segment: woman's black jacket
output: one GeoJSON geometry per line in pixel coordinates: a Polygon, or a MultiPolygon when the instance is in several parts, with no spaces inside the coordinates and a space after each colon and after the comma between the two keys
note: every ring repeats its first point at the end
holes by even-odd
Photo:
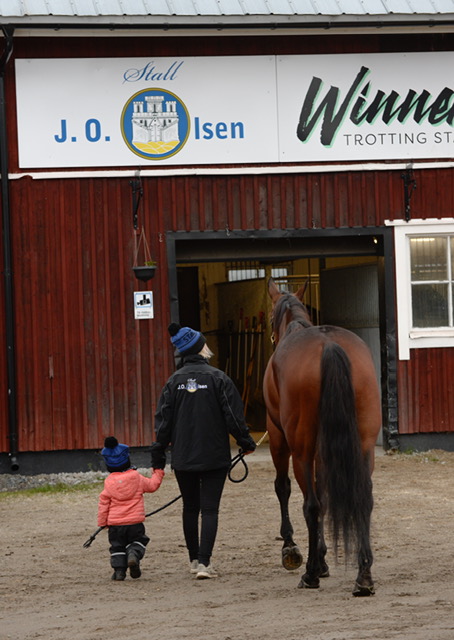
{"type": "Polygon", "coordinates": [[[171,444],[171,461],[173,469],[195,471],[229,467],[231,458],[229,434],[231,434],[241,449],[248,452],[255,450],[256,445],[250,435],[245,421],[242,401],[238,391],[230,378],[222,371],[212,366],[201,355],[192,355],[183,358],[183,366],[174,373],[168,380],[162,391],[155,416],[155,429],[156,439],[151,448],[153,468],[163,468],[165,464],[165,450],[171,444]]]}

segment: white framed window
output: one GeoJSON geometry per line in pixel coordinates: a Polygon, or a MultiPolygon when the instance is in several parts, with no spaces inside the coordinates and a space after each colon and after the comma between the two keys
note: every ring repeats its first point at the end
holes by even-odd
{"type": "Polygon", "coordinates": [[[400,360],[409,359],[411,348],[454,347],[454,218],[448,219],[432,219],[404,221],[388,221],[384,224],[394,227],[398,340],[400,360]]]}

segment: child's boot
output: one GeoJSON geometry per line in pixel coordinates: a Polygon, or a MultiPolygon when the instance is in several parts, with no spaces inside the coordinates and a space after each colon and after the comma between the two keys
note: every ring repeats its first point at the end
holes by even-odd
{"type": "Polygon", "coordinates": [[[112,580],[118,581],[122,581],[125,580],[126,576],[126,570],[123,568],[116,568],[112,576],[112,580]]]}
{"type": "Polygon", "coordinates": [[[141,576],[140,561],[138,556],[134,550],[130,548],[127,555],[128,565],[131,577],[132,578],[138,578],[141,576]]]}

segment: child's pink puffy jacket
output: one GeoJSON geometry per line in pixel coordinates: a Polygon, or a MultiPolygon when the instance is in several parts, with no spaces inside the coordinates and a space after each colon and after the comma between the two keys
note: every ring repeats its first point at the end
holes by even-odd
{"type": "Polygon", "coordinates": [[[145,507],[143,493],[152,493],[159,488],[165,475],[163,469],[154,469],[151,478],[147,478],[134,469],[128,469],[127,471],[110,473],[105,480],[104,488],[99,497],[98,512],[98,526],[125,525],[141,523],[145,520],[145,507]]]}

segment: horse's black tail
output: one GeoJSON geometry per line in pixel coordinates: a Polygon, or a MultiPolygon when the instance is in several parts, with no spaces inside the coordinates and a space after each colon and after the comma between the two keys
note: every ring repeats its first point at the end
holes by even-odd
{"type": "Polygon", "coordinates": [[[319,450],[322,466],[321,470],[327,499],[328,516],[335,552],[337,557],[339,537],[343,537],[346,560],[350,553],[358,550],[358,544],[369,536],[370,518],[373,504],[372,489],[368,458],[362,455],[355,406],[355,396],[352,382],[350,362],[344,350],[335,343],[327,343],[322,356],[321,371],[319,450]]]}

